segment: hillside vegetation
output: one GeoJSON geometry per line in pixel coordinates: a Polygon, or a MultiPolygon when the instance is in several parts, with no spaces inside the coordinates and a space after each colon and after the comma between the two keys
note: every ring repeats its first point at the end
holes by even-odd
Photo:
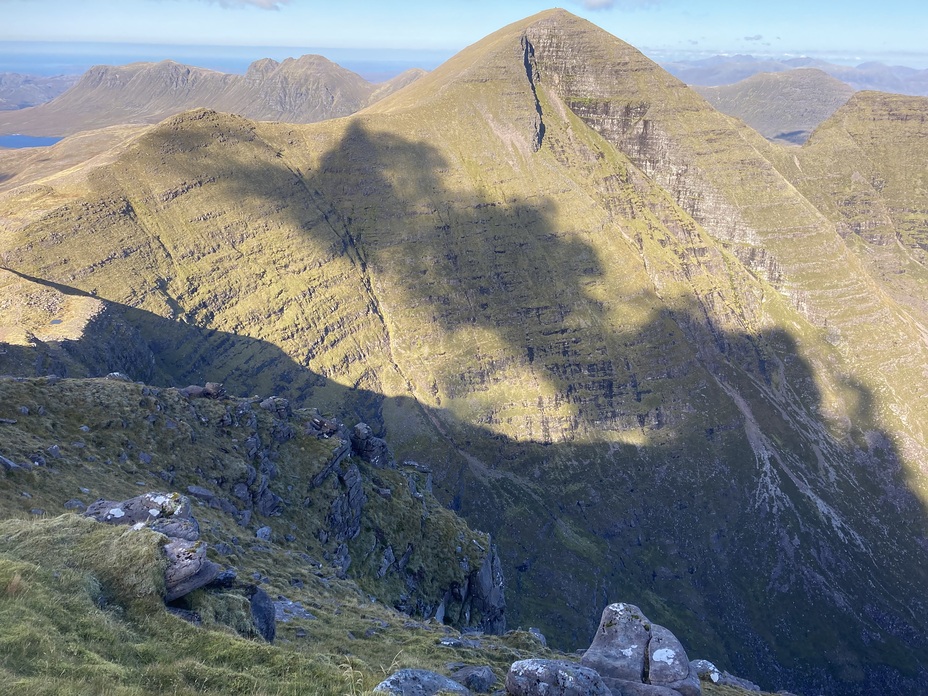
{"type": "MultiPolygon", "coordinates": [[[[871,98],[854,98],[797,150],[782,148],[722,113],[625,43],[558,9],[512,24],[462,52],[434,71],[349,118],[304,125],[261,123],[209,110],[189,111],[142,131],[100,159],[12,187],[0,197],[0,339],[6,343],[0,373],[96,376],[115,370],[163,386],[221,380],[232,395],[274,394],[367,424],[390,441],[398,458],[430,463],[437,498],[494,538],[508,582],[507,615],[512,625],[537,625],[561,650],[586,647],[605,603],[632,596],[654,621],[673,626],[687,647],[763,684],[800,691],[849,694],[912,690],[926,681],[927,609],[921,588],[928,582],[926,328],[919,283],[892,276],[848,224],[844,192],[877,181],[851,163],[825,171],[826,162],[867,141],[893,225],[918,240],[919,121],[915,102],[855,115],[871,98]]],[[[918,247],[904,240],[906,263],[917,264],[918,247]]]]}

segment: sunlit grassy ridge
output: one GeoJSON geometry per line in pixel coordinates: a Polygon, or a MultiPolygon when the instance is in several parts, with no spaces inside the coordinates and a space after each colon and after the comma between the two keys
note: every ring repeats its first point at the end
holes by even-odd
{"type": "Polygon", "coordinates": [[[584,647],[607,601],[634,599],[656,620],[675,629],[694,656],[712,656],[738,673],[799,690],[806,684],[841,693],[871,692],[891,676],[913,684],[923,670],[924,600],[913,590],[925,577],[923,480],[925,347],[919,329],[844,240],[830,215],[794,177],[786,152],[721,114],[630,47],[559,10],[505,28],[356,117],[307,126],[260,124],[206,110],[180,114],[134,139],[111,163],[12,191],[0,200],[7,219],[0,283],[10,297],[38,297],[26,327],[13,302],[0,313],[10,344],[6,359],[18,369],[100,374],[115,368],[165,385],[221,379],[233,393],[281,394],[338,414],[356,414],[384,431],[399,455],[431,463],[438,495],[498,541],[511,588],[510,615],[517,624],[537,624],[561,647],[584,647]],[[85,327],[80,318],[93,307],[100,318],[85,327]]]}

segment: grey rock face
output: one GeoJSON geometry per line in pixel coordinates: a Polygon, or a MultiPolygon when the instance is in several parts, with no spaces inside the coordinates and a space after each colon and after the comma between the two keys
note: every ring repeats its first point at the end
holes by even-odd
{"type": "Polygon", "coordinates": [[[471,613],[481,617],[479,626],[484,632],[492,634],[502,634],[506,630],[504,585],[501,562],[494,547],[485,557],[480,568],[470,576],[464,604],[470,603],[471,613]]]}
{"type": "Polygon", "coordinates": [[[443,691],[453,694],[469,695],[471,691],[457,682],[431,671],[419,669],[403,669],[393,674],[375,687],[374,692],[400,695],[405,696],[432,696],[438,692],[443,691]]]}
{"type": "Polygon", "coordinates": [[[250,610],[253,622],[264,639],[269,643],[273,643],[276,635],[276,613],[275,606],[269,595],[262,589],[255,587],[250,599],[250,610]]]}
{"type": "Polygon", "coordinates": [[[358,423],[354,428],[351,435],[351,442],[354,452],[363,460],[369,463],[376,468],[396,468],[395,458],[384,440],[374,436],[370,427],[364,423],[358,423]]]}
{"type": "Polygon", "coordinates": [[[651,625],[651,640],[648,644],[649,681],[653,684],[666,685],[686,679],[690,672],[689,662],[683,647],[674,635],[667,629],[658,625],[651,625]]]}
{"type": "Polygon", "coordinates": [[[604,682],[610,690],[613,696],[680,696],[680,692],[674,690],[663,686],[658,686],[637,682],[615,679],[603,678],[604,682]]]}
{"type": "Polygon", "coordinates": [[[706,680],[718,685],[735,687],[750,691],[761,691],[759,686],[747,680],[732,675],[726,671],[720,670],[710,661],[699,659],[690,662],[691,673],[695,674],[700,679],[706,680]]]}
{"type": "Polygon", "coordinates": [[[338,478],[344,489],[343,494],[333,501],[328,520],[330,528],[335,538],[341,541],[347,541],[356,537],[360,532],[361,515],[366,498],[363,489],[361,474],[354,464],[349,464],[344,470],[339,473],[338,478]]]}
{"type": "Polygon", "coordinates": [[[514,696],[611,696],[610,691],[596,671],[567,661],[532,659],[518,661],[512,664],[506,678],[506,692],[514,696]]]}
{"type": "Polygon", "coordinates": [[[637,606],[617,602],[606,607],[592,644],[582,657],[581,663],[599,672],[607,686],[616,694],[663,696],[701,696],[701,688],[696,670],[692,669],[682,644],[668,629],[650,622],[637,606]]]}
{"type": "Polygon", "coordinates": [[[496,681],[496,677],[489,666],[465,666],[453,672],[451,678],[476,693],[488,693],[496,681]]]}
{"type": "Polygon", "coordinates": [[[585,653],[581,661],[584,666],[594,669],[605,677],[643,683],[645,675],[645,655],[650,636],[650,623],[637,606],[623,603],[614,603],[604,609],[599,626],[591,646],[585,653]]]}
{"type": "Polygon", "coordinates": [[[165,601],[169,602],[184,596],[192,591],[210,583],[221,573],[222,567],[206,559],[206,544],[198,541],[189,541],[181,539],[174,539],[164,546],[164,550],[169,562],[168,567],[165,572],[165,601]]]}
{"type": "Polygon", "coordinates": [[[543,647],[547,647],[546,639],[542,632],[537,628],[531,626],[528,630],[529,634],[539,642],[543,647]]]}

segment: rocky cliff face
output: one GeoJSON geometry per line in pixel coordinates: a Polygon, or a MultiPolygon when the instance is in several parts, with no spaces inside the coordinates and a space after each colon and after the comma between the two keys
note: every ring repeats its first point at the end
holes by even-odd
{"type": "MultiPolygon", "coordinates": [[[[625,44],[558,10],[505,28],[357,117],[307,126],[256,123],[204,110],[179,115],[142,134],[107,162],[50,183],[40,211],[17,212],[32,197],[21,189],[0,200],[15,216],[4,242],[5,288],[24,275],[79,289],[121,306],[155,355],[154,379],[162,384],[197,383],[219,373],[231,394],[269,393],[353,415],[390,442],[397,462],[428,462],[436,496],[492,533],[508,583],[507,620],[538,625],[560,646],[585,645],[605,603],[629,595],[701,653],[725,657],[736,672],[788,688],[853,693],[917,683],[923,673],[923,600],[913,591],[928,568],[922,462],[924,342],[918,326],[881,289],[828,217],[784,175],[796,168],[754,132],[738,127],[625,44]]],[[[421,492],[430,474],[401,466],[375,470],[368,490],[349,466],[335,467],[320,487],[333,497],[323,514],[337,523],[329,543],[332,560],[380,579],[400,603],[410,574],[403,561],[410,542],[392,534],[377,488],[421,492]],[[359,506],[381,521],[367,530],[357,519],[359,506]]],[[[430,607],[464,617],[489,596],[471,562],[428,592],[430,607]]],[[[410,501],[407,530],[422,521],[421,505],[410,501]]]]}
{"type": "Polygon", "coordinates": [[[352,444],[347,426],[307,409],[293,411],[286,399],[227,399],[216,388],[160,389],[130,382],[118,373],[102,380],[60,379],[0,380],[4,405],[1,418],[4,470],[0,493],[10,514],[38,509],[51,514],[84,507],[100,517],[114,506],[105,502],[131,497],[139,478],[153,488],[179,490],[197,503],[198,533],[211,547],[211,558],[219,561],[283,551],[319,568],[323,562],[342,578],[350,578],[385,603],[422,619],[435,618],[451,626],[500,633],[506,630],[504,582],[497,553],[485,534],[474,532],[437,502],[421,473],[425,465],[382,468],[361,458],[365,451],[352,444]],[[28,487],[28,496],[20,495],[19,484],[28,487]]]}

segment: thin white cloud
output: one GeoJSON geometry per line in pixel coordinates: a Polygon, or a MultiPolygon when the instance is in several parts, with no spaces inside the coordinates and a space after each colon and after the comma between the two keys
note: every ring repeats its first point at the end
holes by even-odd
{"type": "Polygon", "coordinates": [[[280,10],[282,6],[289,4],[293,0],[203,0],[213,4],[218,4],[223,7],[230,8],[256,7],[261,9],[270,10],[280,10]]]}
{"type": "Polygon", "coordinates": [[[757,34],[753,36],[745,36],[744,39],[746,41],[760,41],[763,39],[763,35],[757,34]]]}
{"type": "Polygon", "coordinates": [[[659,6],[664,0],[573,0],[573,2],[589,10],[601,10],[616,9],[625,10],[644,9],[659,6]]]}

